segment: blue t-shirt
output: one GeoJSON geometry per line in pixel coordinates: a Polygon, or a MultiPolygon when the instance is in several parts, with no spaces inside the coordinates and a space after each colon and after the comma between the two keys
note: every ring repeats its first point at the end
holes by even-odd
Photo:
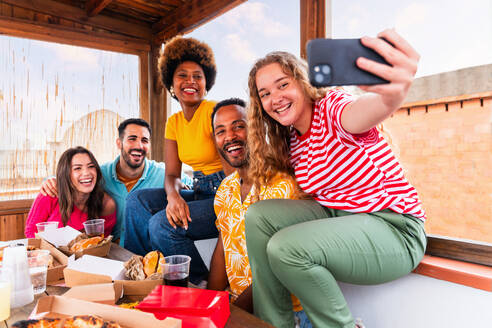
{"type": "MultiPolygon", "coordinates": [[[[117,207],[117,221],[112,233],[115,239],[120,238],[120,245],[123,245],[124,239],[124,223],[126,203],[127,196],[132,192],[136,190],[150,188],[164,188],[165,167],[164,163],[151,160],[145,159],[145,166],[142,175],[130,192],[128,192],[125,185],[117,179],[116,167],[119,161],[120,157],[119,155],[113,162],[109,162],[101,165],[102,174],[105,181],[105,191],[115,200],[117,207]]],[[[192,185],[192,179],[186,175],[182,173],[182,182],[187,185],[192,185]]]]}

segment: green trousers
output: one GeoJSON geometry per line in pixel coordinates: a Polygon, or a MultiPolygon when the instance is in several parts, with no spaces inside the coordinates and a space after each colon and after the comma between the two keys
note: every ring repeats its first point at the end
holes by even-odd
{"type": "Polygon", "coordinates": [[[245,218],[247,249],[253,277],[253,298],[255,315],[279,328],[295,326],[290,295],[291,293],[297,296],[314,327],[354,327],[354,320],[336,281],[356,284],[377,284],[387,282],[406,275],[416,267],[424,255],[426,244],[426,238],[422,221],[409,215],[399,214],[389,210],[372,213],[357,214],[326,208],[311,200],[266,200],[253,204],[248,210],[245,218]]]}

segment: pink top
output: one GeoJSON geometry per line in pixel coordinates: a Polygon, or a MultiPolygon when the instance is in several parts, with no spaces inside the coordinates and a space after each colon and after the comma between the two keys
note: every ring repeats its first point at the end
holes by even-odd
{"type": "MultiPolygon", "coordinates": [[[[34,238],[34,235],[37,231],[36,224],[42,222],[59,222],[59,227],[64,226],[62,220],[57,197],[44,196],[40,193],[33,203],[26,221],[25,236],[29,238],[34,238]]],[[[67,225],[77,230],[84,230],[83,224],[87,219],[87,213],[83,212],[75,206],[74,207],[67,225]]],[[[101,216],[100,218],[105,219],[105,236],[108,236],[111,232],[113,227],[116,223],[116,209],[113,213],[107,216],[101,216]]]]}

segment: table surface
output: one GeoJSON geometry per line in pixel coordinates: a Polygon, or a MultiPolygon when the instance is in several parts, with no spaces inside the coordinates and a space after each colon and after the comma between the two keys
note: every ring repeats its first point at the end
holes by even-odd
{"type": "MultiPolygon", "coordinates": [[[[35,306],[38,298],[49,295],[61,295],[69,289],[68,287],[54,286],[48,286],[45,292],[39,295],[35,296],[34,302],[19,308],[12,309],[10,318],[2,324],[0,321],[0,328],[8,327],[19,320],[24,320],[28,318],[35,306]]],[[[247,312],[231,304],[230,307],[231,314],[225,326],[227,328],[245,328],[260,327],[271,328],[272,326],[247,312]]],[[[108,257],[116,260],[125,261],[131,257],[133,253],[113,243],[108,257]]]]}

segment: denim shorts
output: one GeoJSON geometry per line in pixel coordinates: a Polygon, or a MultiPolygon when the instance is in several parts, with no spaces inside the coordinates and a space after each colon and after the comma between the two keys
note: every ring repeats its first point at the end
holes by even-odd
{"type": "Polygon", "coordinates": [[[193,171],[193,188],[195,195],[196,199],[204,198],[208,198],[214,196],[220,184],[225,177],[224,171],[219,171],[208,175],[204,175],[202,171],[193,171]]]}

